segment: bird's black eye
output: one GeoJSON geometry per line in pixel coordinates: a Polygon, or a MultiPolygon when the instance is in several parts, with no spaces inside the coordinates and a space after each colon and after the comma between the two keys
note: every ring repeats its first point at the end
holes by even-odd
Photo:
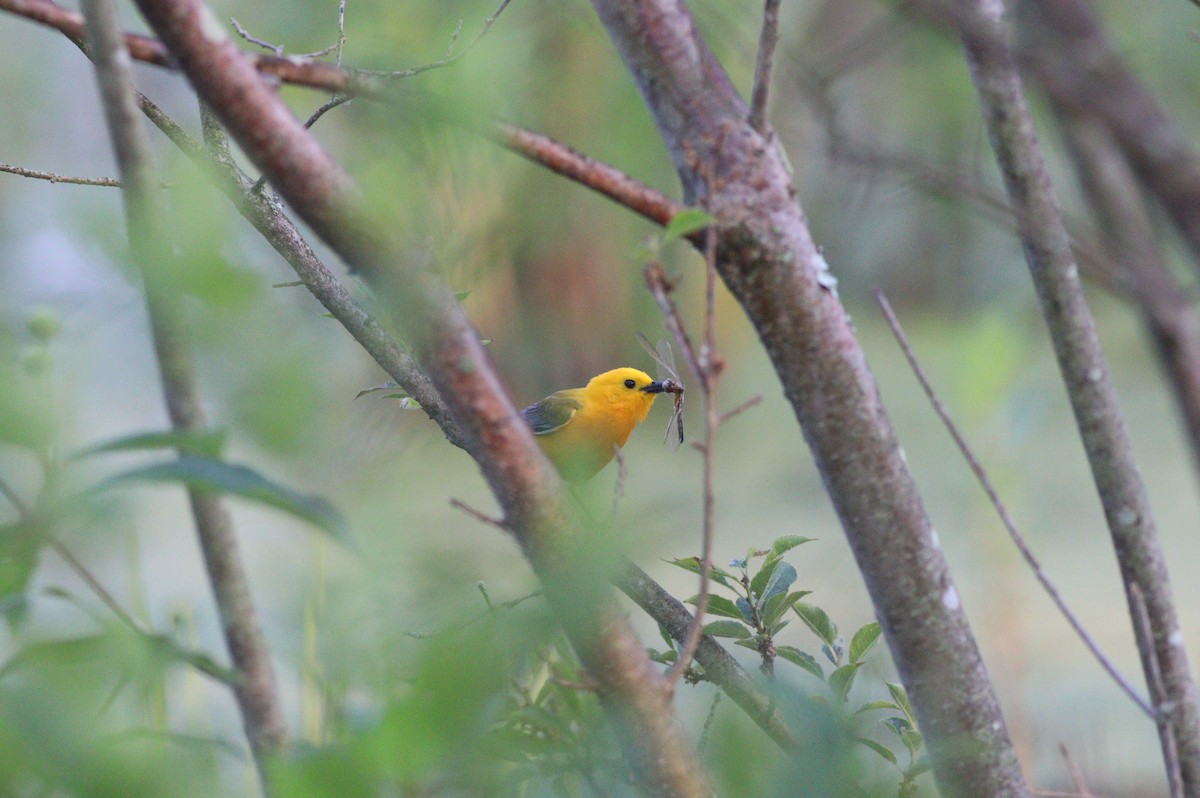
{"type": "Polygon", "coordinates": [[[635,388],[636,384],[633,379],[628,379],[624,381],[624,386],[629,389],[635,388]]]}

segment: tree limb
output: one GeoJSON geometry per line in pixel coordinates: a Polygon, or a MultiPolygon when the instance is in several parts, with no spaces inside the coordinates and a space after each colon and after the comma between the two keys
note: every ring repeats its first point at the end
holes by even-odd
{"type": "MultiPolygon", "coordinates": [[[[1084,293],[1014,60],[1005,43],[1001,22],[1002,6],[997,0],[961,0],[959,5],[968,23],[960,27],[984,117],[1011,203],[1017,209],[1022,243],[1114,544],[1131,614],[1138,612],[1131,585],[1142,585],[1151,637],[1134,626],[1154,705],[1168,708],[1187,795],[1200,795],[1200,712],[1175,611],[1166,565],[1145,488],[1140,478],[1115,391],[1084,293]],[[1151,676],[1157,666],[1166,695],[1159,695],[1151,676]]],[[[1163,738],[1164,755],[1170,748],[1163,738]]]]}
{"type": "Polygon", "coordinates": [[[575,544],[585,537],[575,510],[563,499],[562,484],[503,389],[480,342],[446,285],[414,264],[393,226],[374,218],[353,181],[314,141],[199,0],[139,0],[138,5],[202,98],[219,116],[231,135],[302,218],[394,307],[398,325],[413,345],[417,360],[441,394],[505,514],[505,520],[538,573],[550,602],[591,676],[599,683],[602,703],[627,733],[620,736],[635,771],[658,795],[706,797],[709,790],[704,773],[678,728],[662,681],[593,565],[582,562],[575,544]]]}
{"type": "Polygon", "coordinates": [[[998,706],[951,577],[849,321],[835,294],[836,283],[813,241],[798,205],[783,152],[747,125],[747,110],[680,0],[592,0],[594,5],[648,106],[680,176],[688,203],[702,204],[716,218],[721,246],[717,261],[721,276],[754,324],[800,422],[870,592],[879,620],[929,745],[935,776],[945,796],[1025,796],[1027,791],[998,706]]]}
{"type": "MultiPolygon", "coordinates": [[[[156,193],[157,185],[148,138],[140,120],[132,85],[132,72],[112,0],[85,0],[89,48],[96,65],[106,116],[121,175],[131,252],[143,275],[152,336],[168,412],[174,429],[186,431],[205,428],[190,352],[170,288],[162,284],[161,269],[172,254],[156,193]]],[[[233,687],[261,781],[266,789],[265,758],[282,746],[286,733],[267,642],[258,622],[228,509],[219,497],[188,487],[188,496],[209,578],[216,600],[231,658],[243,678],[233,687]]]]}

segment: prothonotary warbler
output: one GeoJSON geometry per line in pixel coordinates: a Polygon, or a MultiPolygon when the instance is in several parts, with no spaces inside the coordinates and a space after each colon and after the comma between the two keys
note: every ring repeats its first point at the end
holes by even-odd
{"type": "Polygon", "coordinates": [[[591,478],[613,459],[616,447],[625,445],[634,426],[644,420],[657,395],[671,389],[640,370],[626,367],[611,370],[592,378],[585,387],[558,391],[521,411],[547,456],[567,482],[581,482],[591,478]]]}

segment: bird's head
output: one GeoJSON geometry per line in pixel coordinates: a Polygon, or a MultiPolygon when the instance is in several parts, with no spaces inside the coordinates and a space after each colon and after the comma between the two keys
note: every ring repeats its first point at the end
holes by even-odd
{"type": "Polygon", "coordinates": [[[589,396],[602,401],[617,412],[628,414],[637,422],[641,422],[646,416],[656,396],[664,391],[663,384],[654,380],[646,373],[633,368],[624,367],[605,372],[591,379],[585,389],[589,396]]]}

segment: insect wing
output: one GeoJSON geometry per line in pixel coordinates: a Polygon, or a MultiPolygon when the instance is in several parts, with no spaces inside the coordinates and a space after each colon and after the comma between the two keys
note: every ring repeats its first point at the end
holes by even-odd
{"type": "Polygon", "coordinates": [[[677,430],[677,437],[675,441],[670,443],[672,450],[678,449],[682,444],[684,440],[683,419],[683,411],[684,395],[682,391],[673,393],[674,405],[672,415],[668,422],[664,439],[664,443],[670,442],[672,427],[677,430]]]}

